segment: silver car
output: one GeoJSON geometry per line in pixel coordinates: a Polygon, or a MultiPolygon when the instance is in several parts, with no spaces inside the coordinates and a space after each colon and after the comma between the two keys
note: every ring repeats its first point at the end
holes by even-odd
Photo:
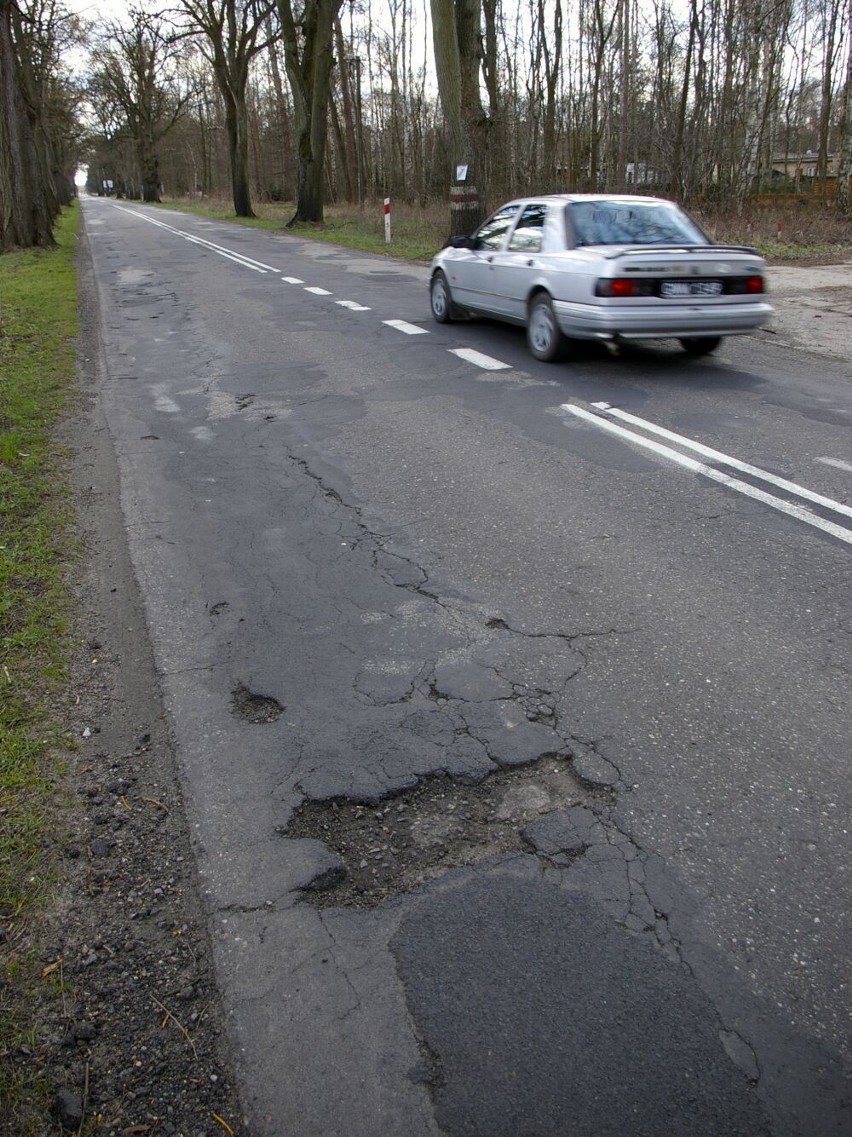
{"type": "Polygon", "coordinates": [[[765,261],[754,248],[714,244],[692,219],[671,201],[643,196],[568,194],[518,199],[500,207],[469,237],[454,237],[432,260],[429,282],[432,314],[439,324],[474,313],[526,326],[529,349],[535,358],[546,361],[557,359],[571,340],[627,341],[675,337],[691,356],[711,353],[725,336],[750,332],[769,321],[773,311],[766,299],[765,261]]]}

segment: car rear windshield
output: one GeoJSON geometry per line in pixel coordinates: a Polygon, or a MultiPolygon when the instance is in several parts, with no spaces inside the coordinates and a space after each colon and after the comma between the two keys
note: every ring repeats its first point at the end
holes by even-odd
{"type": "Polygon", "coordinates": [[[628,203],[602,200],[590,202],[573,202],[568,207],[577,246],[614,245],[655,245],[708,244],[707,239],[689,218],[672,203],[628,203]]]}

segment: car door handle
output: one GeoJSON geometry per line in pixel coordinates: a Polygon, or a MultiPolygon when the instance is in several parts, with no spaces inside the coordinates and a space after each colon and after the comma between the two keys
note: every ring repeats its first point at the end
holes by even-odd
{"type": "Polygon", "coordinates": [[[492,255],[487,258],[488,263],[492,263],[494,259],[494,256],[492,255]]]}
{"type": "Polygon", "coordinates": [[[525,263],[527,263],[527,267],[533,267],[535,263],[534,259],[530,259],[525,263]]]}

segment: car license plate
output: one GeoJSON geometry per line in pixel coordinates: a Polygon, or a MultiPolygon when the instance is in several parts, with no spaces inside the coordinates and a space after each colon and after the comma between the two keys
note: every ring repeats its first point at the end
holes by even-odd
{"type": "Polygon", "coordinates": [[[689,280],[687,281],[662,281],[660,291],[661,297],[710,296],[721,295],[723,286],[721,280],[689,280]]]}

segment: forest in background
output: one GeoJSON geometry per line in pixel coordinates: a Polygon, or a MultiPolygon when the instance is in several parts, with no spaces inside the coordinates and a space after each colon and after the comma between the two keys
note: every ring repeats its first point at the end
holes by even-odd
{"type": "Polygon", "coordinates": [[[448,201],[455,184],[457,231],[467,231],[488,206],[524,192],[591,191],[660,193],[693,207],[741,210],[758,196],[796,194],[847,217],[852,213],[852,0],[373,0],[181,0],[172,8],[131,8],[124,18],[86,23],[56,0],[0,0],[0,239],[3,247],[49,242],[53,216],[71,194],[76,167],[88,166],[88,191],[156,201],[162,196],[231,200],[236,216],[252,217],[256,203],[293,202],[291,222],[322,221],[327,204],[371,202],[386,197],[413,208],[448,201]]]}

